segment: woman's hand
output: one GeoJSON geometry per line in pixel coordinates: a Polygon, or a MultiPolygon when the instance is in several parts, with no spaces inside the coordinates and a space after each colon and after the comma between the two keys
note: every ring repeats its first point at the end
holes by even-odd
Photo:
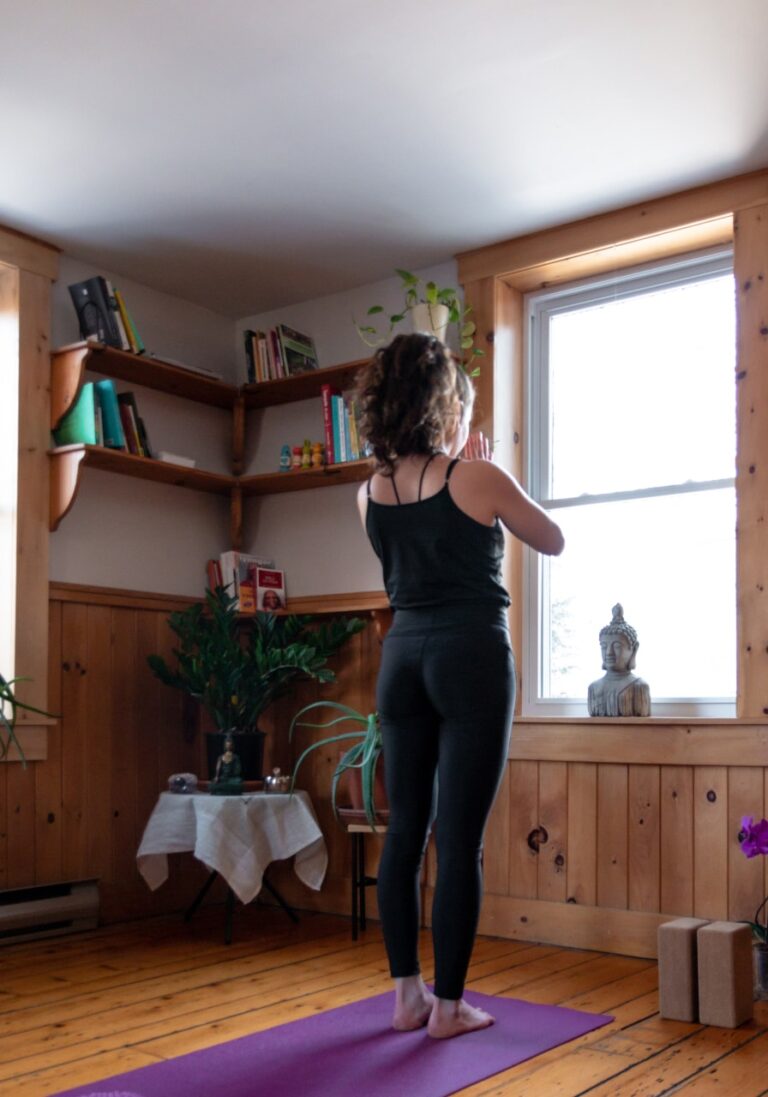
{"type": "Polygon", "coordinates": [[[476,432],[470,435],[461,456],[467,460],[482,460],[493,461],[491,442],[482,432],[476,432]]]}

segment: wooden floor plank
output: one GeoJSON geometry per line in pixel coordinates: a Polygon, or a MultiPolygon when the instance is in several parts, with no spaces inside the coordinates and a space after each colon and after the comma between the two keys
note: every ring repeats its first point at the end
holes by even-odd
{"type": "MultiPolygon", "coordinates": [[[[3,987],[0,997],[0,1097],[46,1097],[65,1088],[102,1081],[107,1077],[355,1001],[392,988],[380,931],[375,923],[353,943],[346,918],[309,914],[295,927],[280,913],[256,907],[238,911],[236,943],[228,948],[222,943],[222,910],[204,911],[188,926],[173,918],[158,918],[53,942],[37,942],[3,949],[3,987]]],[[[462,1091],[465,1097],[659,1097],[679,1092],[688,1097],[755,1097],[768,1089],[768,1003],[757,1003],[754,1020],[734,1031],[659,1019],[656,968],[651,960],[484,937],[477,942],[467,984],[470,989],[611,1015],[610,1024],[462,1091]]],[[[432,977],[431,938],[425,931],[420,945],[424,978],[432,977]]]]}

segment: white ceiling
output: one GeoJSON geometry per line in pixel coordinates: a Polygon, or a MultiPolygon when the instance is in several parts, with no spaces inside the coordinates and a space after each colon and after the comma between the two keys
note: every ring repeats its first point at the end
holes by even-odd
{"type": "Polygon", "coordinates": [[[0,0],[0,222],[51,240],[72,255],[236,318],[386,277],[394,266],[424,267],[466,249],[768,164],[768,0],[315,0],[0,0]]]}

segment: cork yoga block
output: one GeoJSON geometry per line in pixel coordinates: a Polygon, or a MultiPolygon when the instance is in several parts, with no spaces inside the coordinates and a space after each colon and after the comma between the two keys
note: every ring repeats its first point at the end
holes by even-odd
{"type": "Polygon", "coordinates": [[[706,920],[691,918],[680,918],[660,924],[657,935],[659,978],[659,1011],[662,1018],[691,1022],[698,1021],[698,988],[697,933],[709,924],[706,920]]]}
{"type": "Polygon", "coordinates": [[[713,922],[700,929],[697,936],[699,991],[699,1019],[702,1024],[733,1028],[752,1018],[753,1012],[752,953],[750,925],[731,922],[713,922]]]}

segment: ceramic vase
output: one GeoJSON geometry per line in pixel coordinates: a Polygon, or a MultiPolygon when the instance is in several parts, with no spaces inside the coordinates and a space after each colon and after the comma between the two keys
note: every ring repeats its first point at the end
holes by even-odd
{"type": "Polygon", "coordinates": [[[444,343],[448,324],[449,314],[448,306],[441,304],[435,304],[419,303],[411,308],[411,319],[414,332],[426,332],[435,336],[439,341],[444,343]]]}

